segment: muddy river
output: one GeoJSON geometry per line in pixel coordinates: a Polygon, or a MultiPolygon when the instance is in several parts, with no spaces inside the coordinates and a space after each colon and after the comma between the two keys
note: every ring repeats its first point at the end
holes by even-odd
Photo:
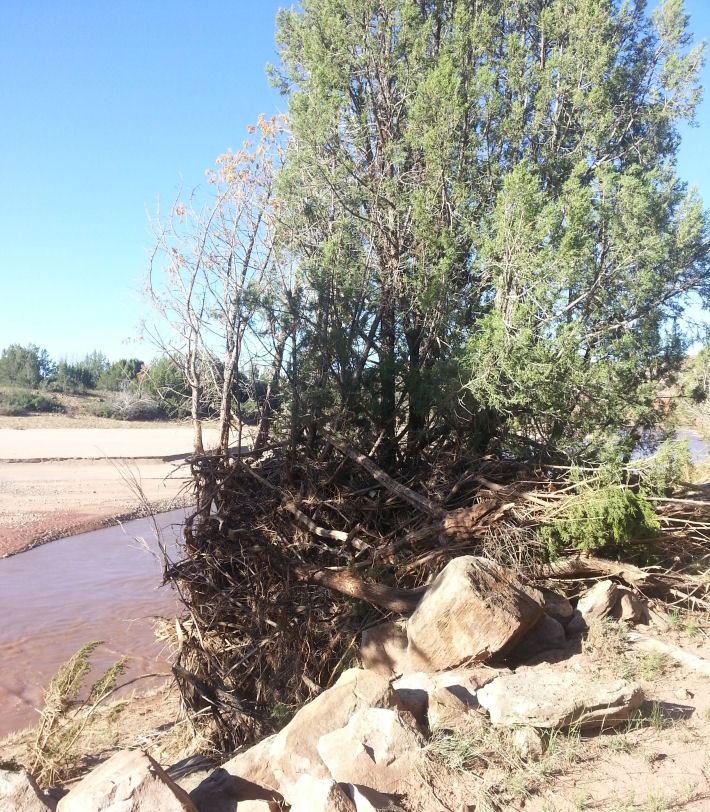
{"type": "MultiPolygon", "coordinates": [[[[148,520],[136,520],[123,525],[70,537],[50,543],[0,561],[0,736],[35,723],[42,705],[43,692],[56,672],[84,643],[94,640],[106,641],[91,659],[97,668],[107,666],[124,653],[129,657],[128,668],[121,682],[146,674],[157,673],[169,675],[167,653],[154,637],[153,627],[155,616],[175,617],[177,598],[169,587],[161,587],[162,561],[158,542],[148,520]]],[[[157,517],[162,539],[173,550],[179,537],[183,511],[174,511],[157,517]]],[[[140,691],[154,686],[162,680],[138,680],[132,687],[140,691]]],[[[99,675],[96,670],[86,679],[89,683],[99,675]]]]}

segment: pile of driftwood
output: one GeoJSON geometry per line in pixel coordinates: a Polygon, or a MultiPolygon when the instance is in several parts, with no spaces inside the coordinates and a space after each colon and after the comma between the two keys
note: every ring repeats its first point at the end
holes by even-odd
{"type": "Polygon", "coordinates": [[[186,524],[182,558],[166,565],[166,578],[177,585],[186,611],[176,623],[174,673],[188,710],[212,716],[219,746],[226,751],[282,725],[284,716],[332,683],[342,668],[356,661],[358,634],[381,619],[412,612],[427,582],[453,557],[474,552],[514,567],[531,580],[573,584],[579,579],[609,575],[649,595],[707,607],[710,506],[701,490],[691,488],[655,501],[663,532],[638,543],[647,554],[651,542],[658,565],[643,568],[601,557],[575,554],[547,563],[537,530],[575,494],[562,469],[546,469],[488,457],[442,455],[395,479],[358,451],[331,437],[326,452],[292,466],[280,446],[259,457],[206,455],[192,458],[197,508],[186,524]]]}

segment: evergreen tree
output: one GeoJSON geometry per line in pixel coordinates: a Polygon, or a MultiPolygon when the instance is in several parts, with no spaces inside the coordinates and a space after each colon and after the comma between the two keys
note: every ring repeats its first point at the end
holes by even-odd
{"type": "Polygon", "coordinates": [[[272,70],[273,80],[289,98],[294,144],[281,184],[285,215],[299,228],[301,266],[312,295],[303,298],[303,330],[293,361],[308,378],[303,410],[312,424],[347,414],[359,440],[378,445],[381,462],[391,468],[398,454],[410,459],[453,427],[483,448],[494,434],[519,447],[594,454],[609,437],[632,439],[634,427],[653,424],[655,383],[678,368],[684,344],[672,327],[689,292],[708,293],[708,220],[696,191],[686,189],[675,173],[679,121],[691,121],[701,93],[697,83],[705,49],[691,46],[682,0],[667,0],[649,18],[643,0],[622,4],[609,0],[304,0],[301,10],[281,11],[277,22],[281,64],[272,70]]]}

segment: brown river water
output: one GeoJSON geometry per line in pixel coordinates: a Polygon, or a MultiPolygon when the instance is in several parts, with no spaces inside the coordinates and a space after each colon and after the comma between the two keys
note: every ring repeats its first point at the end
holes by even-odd
{"type": "MultiPolygon", "coordinates": [[[[95,640],[105,641],[92,658],[95,669],[87,678],[88,685],[99,676],[98,668],[107,667],[123,654],[129,657],[128,667],[120,683],[151,672],[169,675],[168,654],[154,636],[153,627],[156,616],[174,617],[178,601],[171,587],[161,587],[162,555],[150,522],[142,518],[117,526],[62,539],[4,559],[0,559],[0,737],[38,722],[44,692],[54,674],[83,644],[95,640]]],[[[174,511],[156,517],[163,541],[172,552],[180,535],[184,511],[174,511]]],[[[158,684],[164,679],[135,681],[130,690],[143,691],[158,684]]]]}

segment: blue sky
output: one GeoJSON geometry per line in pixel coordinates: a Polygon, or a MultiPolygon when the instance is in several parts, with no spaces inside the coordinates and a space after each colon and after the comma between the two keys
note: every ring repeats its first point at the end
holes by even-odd
{"type": "MultiPolygon", "coordinates": [[[[152,241],[146,211],[155,212],[157,198],[171,201],[182,177],[187,188],[200,183],[218,155],[242,143],[248,125],[262,113],[285,111],[285,102],[269,86],[263,67],[275,59],[274,24],[280,1],[122,0],[118,3],[8,0],[4,5],[0,37],[0,242],[0,349],[11,343],[36,343],[55,357],[79,358],[97,348],[113,359],[136,355],[148,361],[155,353],[151,346],[123,342],[137,336],[140,317],[147,309],[139,294],[152,241]]],[[[710,129],[710,100],[705,100],[698,113],[699,128],[686,130],[678,162],[681,177],[697,186],[710,206],[710,168],[707,133],[710,129]]],[[[710,4],[705,0],[686,0],[696,38],[710,40],[710,4]]],[[[704,80],[710,98],[710,70],[706,66],[704,80]]]]}

